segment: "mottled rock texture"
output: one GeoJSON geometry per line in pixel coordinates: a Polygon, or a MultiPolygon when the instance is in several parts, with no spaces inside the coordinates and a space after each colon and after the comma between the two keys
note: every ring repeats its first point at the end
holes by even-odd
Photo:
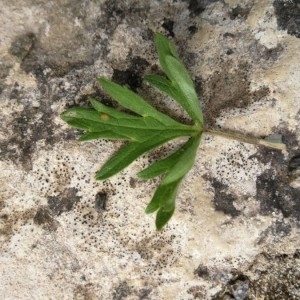
{"type": "Polygon", "coordinates": [[[0,5],[0,158],[0,279],[0,299],[236,299],[300,299],[300,236],[299,148],[300,96],[300,2],[296,0],[205,0],[152,1],[84,0],[80,1],[62,0],[50,1],[42,0],[1,1],[0,5]],[[145,155],[119,175],[103,182],[95,182],[94,175],[104,161],[120,147],[121,143],[103,140],[83,143],[76,142],[79,132],[68,127],[58,118],[61,112],[74,105],[88,106],[88,98],[93,97],[108,105],[117,105],[98,87],[97,77],[101,75],[128,86],[146,98],[152,105],[178,119],[189,121],[181,108],[143,82],[144,74],[159,73],[158,62],[153,43],[153,33],[159,31],[173,40],[194,81],[204,107],[207,126],[226,129],[264,138],[273,133],[281,134],[288,150],[283,153],[206,135],[199,150],[196,164],[182,185],[175,216],[163,232],[155,232],[153,215],[145,216],[144,211],[158,180],[146,182],[136,179],[136,172],[150,162],[165,155],[182,142],[176,141],[145,155]]]}

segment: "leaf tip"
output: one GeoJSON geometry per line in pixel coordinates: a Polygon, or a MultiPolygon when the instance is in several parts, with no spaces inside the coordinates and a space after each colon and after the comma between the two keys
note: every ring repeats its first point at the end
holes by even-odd
{"type": "Polygon", "coordinates": [[[175,208],[174,206],[172,210],[165,210],[162,206],[157,213],[156,218],[156,222],[155,222],[157,230],[161,230],[168,222],[172,216],[175,210],[175,208]]]}
{"type": "Polygon", "coordinates": [[[137,173],[137,177],[140,179],[145,180],[150,179],[146,176],[148,175],[143,171],[145,170],[143,170],[137,173]]]}
{"type": "Polygon", "coordinates": [[[146,207],[145,212],[146,214],[150,214],[154,212],[159,209],[159,206],[154,205],[150,202],[148,206],[146,207]]]}
{"type": "Polygon", "coordinates": [[[98,180],[104,180],[108,178],[109,177],[111,176],[107,176],[102,170],[101,168],[100,170],[96,172],[95,179],[98,180]]]}
{"type": "Polygon", "coordinates": [[[98,78],[99,83],[102,85],[108,82],[109,81],[106,77],[102,76],[98,78]]]}

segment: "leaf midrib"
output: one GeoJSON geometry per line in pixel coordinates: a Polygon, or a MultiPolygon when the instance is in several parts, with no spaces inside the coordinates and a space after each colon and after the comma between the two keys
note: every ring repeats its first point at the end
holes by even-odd
{"type": "MultiPolygon", "coordinates": [[[[145,123],[145,126],[141,126],[139,123],[138,126],[132,125],[118,125],[108,124],[104,121],[98,120],[100,121],[96,121],[85,118],[80,118],[80,120],[85,120],[92,124],[95,124],[95,126],[103,125],[112,128],[115,126],[119,128],[122,127],[128,129],[134,129],[132,130],[138,129],[142,130],[159,131],[166,130],[170,131],[174,131],[178,130],[185,131],[193,133],[198,133],[200,128],[199,126],[195,125],[189,125],[179,124],[176,126],[166,125],[157,120],[163,126],[159,127],[153,127],[147,126],[145,123]]],[[[71,117],[70,119],[76,119],[72,117],[71,117]]],[[[92,131],[95,132],[100,132],[98,131],[92,131]]]]}

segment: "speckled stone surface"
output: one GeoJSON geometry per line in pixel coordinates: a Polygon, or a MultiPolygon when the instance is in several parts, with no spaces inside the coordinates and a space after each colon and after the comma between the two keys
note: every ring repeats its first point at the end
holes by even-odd
{"type": "Polygon", "coordinates": [[[106,299],[174,299],[178,300],[193,299],[251,300],[258,299],[300,299],[300,193],[299,189],[300,95],[300,2],[296,0],[250,0],[128,1],[14,0],[8,1],[0,0],[0,159],[0,291],[1,299],[106,299]],[[263,138],[274,133],[281,134],[288,150],[283,153],[206,135],[199,149],[196,163],[181,187],[176,212],[168,226],[161,232],[155,232],[154,215],[145,215],[144,210],[158,182],[137,180],[136,173],[150,162],[165,155],[182,143],[177,140],[142,157],[119,175],[103,182],[96,181],[93,176],[106,159],[123,144],[104,140],[81,143],[76,140],[80,133],[68,127],[58,118],[61,112],[74,105],[88,106],[88,98],[93,97],[108,105],[113,104],[97,84],[97,77],[106,76],[133,89],[160,110],[182,120],[187,119],[180,107],[148,86],[142,79],[145,74],[158,73],[158,62],[153,43],[153,33],[159,31],[173,40],[194,81],[203,104],[207,126],[235,131],[263,138]]]}

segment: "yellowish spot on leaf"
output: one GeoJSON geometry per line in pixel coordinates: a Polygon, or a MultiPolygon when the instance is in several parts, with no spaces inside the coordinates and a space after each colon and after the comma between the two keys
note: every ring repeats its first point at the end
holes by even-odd
{"type": "Polygon", "coordinates": [[[108,120],[109,119],[109,115],[105,114],[101,114],[100,116],[102,120],[108,120]]]}

